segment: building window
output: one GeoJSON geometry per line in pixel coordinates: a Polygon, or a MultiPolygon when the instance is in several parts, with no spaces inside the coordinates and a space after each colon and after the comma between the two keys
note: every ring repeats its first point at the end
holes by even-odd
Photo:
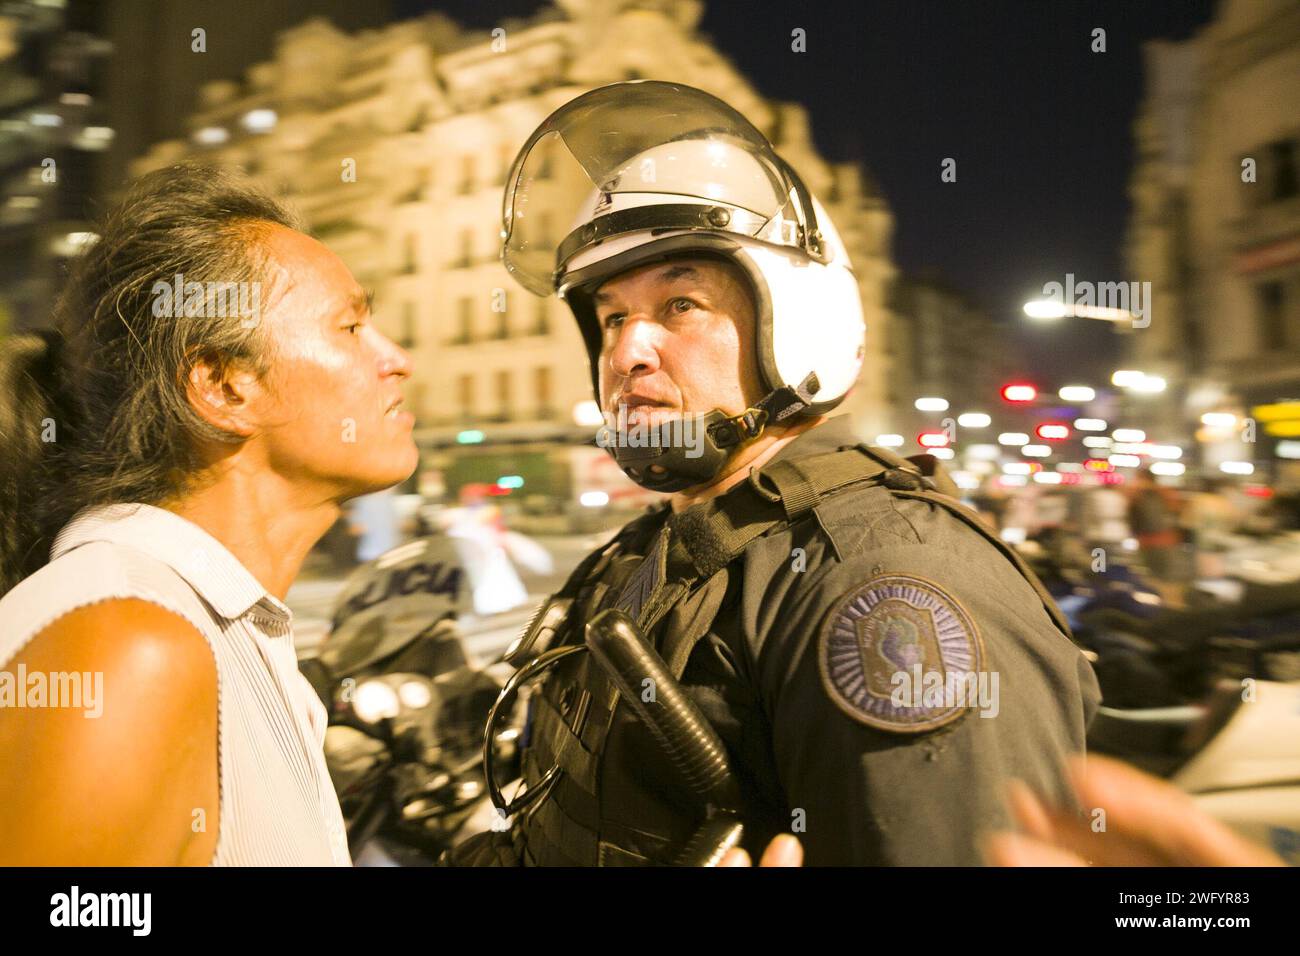
{"type": "Polygon", "coordinates": [[[1257,322],[1261,350],[1282,350],[1288,347],[1288,334],[1286,310],[1286,298],[1283,283],[1278,281],[1260,283],[1256,288],[1257,308],[1257,322]]]}
{"type": "Polygon", "coordinates": [[[535,335],[548,335],[550,331],[549,322],[549,298],[543,298],[537,301],[535,320],[533,331],[535,335]]]}
{"type": "Polygon", "coordinates": [[[503,340],[509,338],[509,328],[508,313],[504,311],[494,313],[496,320],[493,336],[494,339],[503,340]]]}
{"type": "Polygon", "coordinates": [[[512,399],[511,390],[511,372],[507,370],[502,370],[497,372],[495,376],[497,411],[499,418],[506,420],[510,419],[512,399]]]}
{"type": "Polygon", "coordinates": [[[1269,175],[1269,201],[1279,201],[1292,198],[1299,192],[1296,150],[1297,140],[1287,139],[1268,144],[1265,148],[1268,159],[1269,175]]]}
{"type": "Polygon", "coordinates": [[[407,391],[408,397],[408,401],[405,403],[410,411],[416,416],[417,424],[423,421],[426,389],[425,384],[409,385],[407,391]]]}
{"type": "Polygon", "coordinates": [[[463,297],[458,300],[458,334],[453,340],[452,345],[462,345],[469,344],[473,339],[473,299],[469,297],[463,297]]]}
{"type": "Polygon", "coordinates": [[[399,345],[405,349],[411,349],[415,344],[416,312],[415,303],[407,301],[403,304],[399,345]]]}
{"type": "Polygon", "coordinates": [[[472,265],[474,243],[473,238],[473,229],[462,229],[459,235],[459,250],[458,257],[454,264],[455,268],[466,268],[472,265]]]}
{"type": "Polygon", "coordinates": [[[416,234],[412,233],[406,235],[404,240],[402,270],[403,274],[411,274],[416,272],[418,263],[418,240],[416,234]]]}
{"type": "Polygon", "coordinates": [[[499,183],[504,186],[514,159],[516,151],[508,144],[502,143],[499,148],[499,164],[500,174],[499,183]]]}
{"type": "Polygon", "coordinates": [[[461,157],[461,165],[457,191],[462,195],[471,193],[475,187],[475,159],[473,155],[468,154],[461,157]]]}
{"type": "Polygon", "coordinates": [[[459,409],[461,417],[468,420],[473,418],[474,404],[474,387],[473,376],[469,374],[460,374],[457,381],[457,393],[459,409]]]}
{"type": "Polygon", "coordinates": [[[534,370],[534,388],[538,419],[551,419],[555,413],[552,407],[552,391],[551,370],[547,367],[541,367],[534,370]]]}

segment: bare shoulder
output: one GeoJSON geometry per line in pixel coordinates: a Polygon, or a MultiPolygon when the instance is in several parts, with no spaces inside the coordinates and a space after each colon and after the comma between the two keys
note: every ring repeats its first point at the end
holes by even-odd
{"type": "Polygon", "coordinates": [[[0,710],[0,764],[24,766],[26,772],[0,780],[0,803],[9,811],[0,817],[0,862],[39,864],[121,865],[208,862],[215,837],[196,833],[190,826],[196,807],[215,819],[217,794],[218,685],[215,660],[204,636],[187,619],[150,601],[132,598],[97,602],[66,613],[37,634],[5,668],[11,676],[23,675],[12,689],[25,697],[24,706],[0,710]]]}
{"type": "Polygon", "coordinates": [[[71,663],[80,661],[131,669],[165,669],[177,679],[194,672],[215,671],[215,665],[206,640],[192,623],[179,614],[151,601],[139,598],[120,598],[84,605],[61,616],[37,634],[27,646],[26,652],[38,656],[53,656],[71,663]]]}

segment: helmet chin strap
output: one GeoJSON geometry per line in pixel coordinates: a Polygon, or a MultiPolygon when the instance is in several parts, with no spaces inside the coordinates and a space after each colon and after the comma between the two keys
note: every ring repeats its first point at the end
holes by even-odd
{"type": "Polygon", "coordinates": [[[627,427],[624,420],[616,430],[604,425],[597,434],[597,444],[605,448],[632,481],[649,490],[670,493],[713,482],[739,449],[758,438],[769,424],[787,420],[807,408],[821,386],[815,374],[811,372],[797,388],[786,386],[771,391],[752,407],[735,416],[728,416],[719,408],[704,414],[673,419],[653,428],[627,427]]]}

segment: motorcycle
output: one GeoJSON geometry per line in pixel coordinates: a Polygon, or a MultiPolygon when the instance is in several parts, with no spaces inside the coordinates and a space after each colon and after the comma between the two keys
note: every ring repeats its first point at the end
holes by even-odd
{"type": "Polygon", "coordinates": [[[1300,583],[1278,573],[1275,560],[1265,574],[1198,583],[1189,608],[1168,608],[1138,567],[1121,560],[1099,573],[1051,560],[1045,548],[1031,557],[1035,567],[1066,614],[1098,677],[1104,700],[1088,732],[1088,751],[1111,755],[1167,780],[1189,794],[1202,809],[1250,839],[1270,847],[1291,864],[1300,865],[1300,583]]]}
{"type": "MultiPolygon", "coordinates": [[[[432,865],[444,851],[493,824],[496,814],[485,794],[482,750],[484,721],[502,687],[492,669],[475,666],[468,656],[456,618],[469,608],[470,593],[454,544],[441,535],[411,541],[362,566],[350,576],[336,604],[329,633],[317,651],[299,660],[300,669],[325,703],[329,717],[323,750],[345,819],[350,850],[357,865],[432,865]]],[[[517,762],[518,721],[510,720],[497,731],[495,753],[508,773],[517,762]]]]}

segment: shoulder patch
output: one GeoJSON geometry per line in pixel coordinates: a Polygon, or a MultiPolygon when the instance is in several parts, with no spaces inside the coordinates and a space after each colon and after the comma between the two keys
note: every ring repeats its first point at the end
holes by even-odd
{"type": "Polygon", "coordinates": [[[840,597],[825,622],[818,643],[818,664],[824,688],[834,703],[847,715],[868,726],[892,732],[915,733],[937,729],[957,719],[978,703],[970,692],[984,666],[984,647],[973,620],[963,606],[932,581],[909,575],[886,574],[875,577],[840,597]]]}

